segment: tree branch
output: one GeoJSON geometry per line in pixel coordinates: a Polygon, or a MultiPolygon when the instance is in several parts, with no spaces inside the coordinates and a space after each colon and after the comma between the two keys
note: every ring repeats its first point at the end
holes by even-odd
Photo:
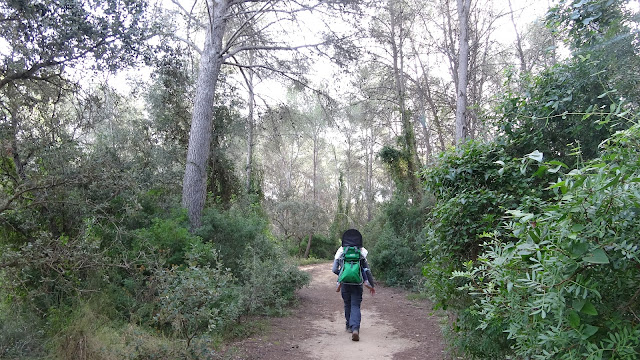
{"type": "Polygon", "coordinates": [[[327,44],[327,42],[323,42],[321,43],[304,45],[294,46],[244,46],[234,50],[234,51],[228,53],[223,56],[223,61],[235,55],[240,52],[252,50],[257,51],[261,50],[274,51],[276,50],[281,51],[296,51],[303,48],[311,48],[316,47],[327,44]]]}

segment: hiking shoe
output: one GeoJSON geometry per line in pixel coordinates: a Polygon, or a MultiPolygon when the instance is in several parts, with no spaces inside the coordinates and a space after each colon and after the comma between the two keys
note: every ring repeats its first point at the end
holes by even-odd
{"type": "Polygon", "coordinates": [[[353,331],[350,326],[347,325],[346,328],[346,332],[350,333],[354,332],[353,331]]]}
{"type": "Polygon", "coordinates": [[[359,341],[359,331],[357,330],[353,330],[352,335],[352,341],[359,341]]]}

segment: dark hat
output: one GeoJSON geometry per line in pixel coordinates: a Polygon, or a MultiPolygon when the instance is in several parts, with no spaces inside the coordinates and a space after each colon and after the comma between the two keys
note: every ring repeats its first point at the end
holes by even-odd
{"type": "Polygon", "coordinates": [[[350,229],[346,231],[345,231],[342,236],[342,246],[355,246],[360,248],[361,247],[363,242],[361,233],[357,230],[355,229],[350,229]]]}

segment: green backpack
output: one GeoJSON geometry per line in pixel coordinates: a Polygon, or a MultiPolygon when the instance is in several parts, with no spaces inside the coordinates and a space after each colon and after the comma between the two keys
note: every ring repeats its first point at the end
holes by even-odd
{"type": "Polygon", "coordinates": [[[354,246],[345,246],[343,249],[343,253],[344,263],[341,271],[339,275],[338,282],[345,284],[361,285],[364,281],[363,280],[361,268],[360,264],[361,256],[360,250],[354,246]]]}

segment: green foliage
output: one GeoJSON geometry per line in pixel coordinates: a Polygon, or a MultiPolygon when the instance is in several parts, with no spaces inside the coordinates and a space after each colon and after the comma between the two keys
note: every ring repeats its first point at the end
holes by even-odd
{"type": "MultiPolygon", "coordinates": [[[[161,324],[167,323],[187,341],[187,348],[191,343],[192,339],[201,334],[221,329],[235,321],[239,317],[241,300],[238,288],[233,282],[233,278],[228,269],[223,269],[220,263],[215,267],[209,266],[207,258],[202,264],[198,252],[188,254],[188,266],[184,268],[174,267],[170,269],[162,269],[156,272],[154,276],[158,279],[158,302],[159,310],[154,320],[161,324]]],[[[209,253],[214,252],[210,246],[209,253]]]]}
{"type": "Polygon", "coordinates": [[[209,242],[220,254],[220,261],[231,270],[241,286],[241,294],[244,310],[251,313],[281,313],[285,304],[293,299],[295,290],[300,288],[309,282],[308,275],[300,271],[293,265],[286,262],[286,255],[283,250],[270,236],[266,227],[267,223],[260,207],[254,204],[248,204],[237,203],[228,210],[222,211],[217,208],[206,209],[203,213],[203,225],[198,231],[204,241],[209,242]]]}
{"type": "Polygon", "coordinates": [[[528,83],[523,94],[509,94],[502,105],[503,118],[501,126],[505,133],[508,153],[512,155],[523,154],[538,150],[550,158],[572,165],[576,159],[573,155],[577,147],[586,160],[598,156],[598,145],[616,130],[622,128],[624,122],[608,117],[610,108],[617,99],[612,96],[621,96],[610,89],[604,73],[599,73],[603,66],[588,56],[583,58],[576,58],[566,63],[548,69],[528,83]]]}
{"type": "Polygon", "coordinates": [[[557,5],[550,9],[547,15],[547,23],[556,31],[565,33],[565,37],[573,49],[583,49],[595,46],[622,34],[630,34],[626,22],[630,16],[623,8],[626,1],[622,0],[562,0],[557,5]]]}
{"type": "Polygon", "coordinates": [[[146,17],[147,3],[143,1],[125,1],[103,0],[101,1],[78,1],[71,3],[60,1],[6,1],[1,9],[1,17],[6,20],[0,32],[0,36],[10,48],[11,57],[7,57],[7,62],[3,64],[2,73],[7,75],[2,82],[29,79],[48,79],[48,75],[57,74],[60,67],[73,64],[81,58],[92,57],[96,65],[116,69],[132,63],[153,28],[146,17]]]}
{"type": "Polygon", "coordinates": [[[389,146],[385,146],[379,151],[378,155],[382,163],[386,165],[386,167],[395,183],[397,189],[401,192],[406,192],[410,191],[410,177],[415,175],[410,173],[409,172],[409,154],[404,150],[400,150],[394,147],[389,146]]]}
{"type": "Polygon", "coordinates": [[[151,226],[133,231],[132,240],[132,252],[149,251],[156,251],[160,256],[162,262],[160,265],[164,267],[178,266],[184,264],[185,260],[185,253],[190,247],[195,245],[200,240],[187,230],[188,222],[187,216],[183,213],[177,218],[161,219],[157,218],[152,220],[151,226]],[[146,250],[141,247],[148,247],[146,250]]]}
{"type": "MultiPolygon", "coordinates": [[[[45,335],[42,329],[40,320],[34,313],[28,312],[16,304],[7,302],[1,291],[0,294],[0,359],[23,359],[29,356],[41,356],[44,352],[44,341],[45,335]]],[[[2,274],[0,271],[0,282],[2,278],[2,274]]]]}
{"type": "Polygon", "coordinates": [[[449,328],[444,329],[445,335],[451,347],[451,352],[460,358],[484,360],[485,359],[505,359],[510,353],[509,348],[512,342],[503,334],[504,325],[500,319],[496,319],[492,322],[483,327],[479,327],[481,318],[475,309],[465,308],[457,313],[449,328]]]}
{"type": "Polygon", "coordinates": [[[465,285],[461,287],[473,297],[474,305],[470,308],[481,316],[479,328],[483,329],[496,322],[503,323],[503,329],[512,345],[513,355],[519,358],[550,359],[634,359],[640,357],[640,328],[636,314],[640,311],[637,284],[640,279],[640,251],[636,240],[640,229],[640,186],[640,126],[635,125],[629,129],[617,133],[605,143],[603,156],[564,175],[548,188],[558,196],[549,200],[537,211],[530,211],[521,206],[509,212],[510,216],[504,225],[518,241],[509,243],[494,240],[487,243],[475,266],[471,262],[465,265],[466,270],[453,273],[459,279],[466,279],[465,285]]]}
{"type": "MultiPolygon", "coordinates": [[[[245,309],[249,313],[256,314],[281,315],[284,311],[285,305],[291,302],[294,298],[296,290],[301,288],[310,282],[310,277],[308,273],[301,271],[293,264],[282,260],[286,257],[282,251],[276,251],[266,256],[260,253],[261,246],[257,243],[255,247],[248,248],[248,256],[243,259],[243,275],[245,279],[242,289],[245,309]]],[[[269,241],[266,237],[263,241],[269,241]]]]}
{"type": "Polygon", "coordinates": [[[500,110],[503,117],[500,124],[505,133],[508,153],[515,157],[538,149],[550,158],[561,161],[573,167],[576,159],[573,155],[578,149],[586,160],[599,156],[599,144],[615,132],[629,126],[624,115],[638,110],[640,103],[638,87],[640,77],[637,71],[640,67],[640,59],[637,55],[637,20],[624,7],[626,1],[612,0],[563,0],[548,12],[547,26],[557,31],[561,38],[572,45],[572,57],[534,76],[525,78],[521,89],[516,93],[507,94],[500,110]]]}
{"type": "MultiPolygon", "coordinates": [[[[339,238],[330,238],[323,235],[315,234],[312,237],[310,252],[310,257],[317,259],[333,259],[336,249],[340,246],[340,242],[339,238]]],[[[308,238],[296,244],[295,243],[290,246],[289,254],[293,256],[299,256],[305,252],[307,244],[308,238]]]]}
{"type": "Polygon", "coordinates": [[[387,228],[379,234],[375,246],[369,254],[369,260],[377,278],[382,281],[391,286],[400,286],[412,288],[417,288],[420,272],[419,264],[422,259],[422,254],[420,248],[412,238],[402,237],[397,236],[391,229],[387,228]]]}
{"type": "Polygon", "coordinates": [[[336,250],[341,244],[339,238],[331,237],[326,237],[322,235],[313,235],[312,242],[310,252],[310,256],[319,259],[332,259],[335,254],[336,250]]]}
{"type": "Polygon", "coordinates": [[[4,289],[15,301],[40,312],[46,312],[50,307],[70,306],[78,298],[82,298],[86,291],[90,290],[95,284],[108,261],[100,249],[98,240],[87,235],[77,238],[61,237],[57,238],[43,232],[39,237],[17,249],[6,247],[0,256],[0,264],[7,264],[1,284],[4,289]]]}
{"type": "Polygon", "coordinates": [[[420,234],[431,205],[431,200],[427,198],[421,203],[416,205],[410,204],[407,198],[401,195],[397,195],[384,206],[382,214],[374,222],[375,226],[368,228],[364,235],[365,241],[364,245],[369,251],[368,257],[375,277],[391,285],[416,288],[420,280],[420,269],[423,256],[422,247],[425,239],[420,234]]]}
{"type": "Polygon", "coordinates": [[[203,339],[198,338],[194,340],[189,348],[185,347],[184,341],[167,336],[150,329],[130,324],[124,324],[112,321],[104,315],[97,304],[83,304],[64,316],[60,321],[58,332],[50,338],[48,346],[51,350],[50,356],[40,358],[50,358],[64,360],[88,359],[105,360],[139,360],[202,359],[209,359],[213,351],[210,344],[203,339]]]}
{"type": "MultiPolygon", "coordinates": [[[[532,177],[528,164],[541,160],[541,153],[535,152],[522,159],[513,159],[508,156],[503,146],[495,143],[484,144],[469,142],[460,147],[441,154],[437,163],[423,173],[426,189],[434,193],[438,200],[424,229],[426,258],[424,270],[426,285],[437,305],[446,308],[452,307],[462,309],[468,305],[469,297],[456,291],[459,281],[450,279],[451,272],[461,266],[467,260],[476,259],[481,250],[481,246],[484,241],[481,236],[485,233],[491,232],[500,224],[507,209],[521,205],[528,208],[537,206],[537,199],[541,197],[546,174],[538,172],[532,177]]],[[[500,241],[509,242],[513,239],[509,234],[500,235],[500,241]]]]}
{"type": "MultiPolygon", "coordinates": [[[[210,242],[220,254],[220,258],[224,265],[240,276],[241,262],[249,255],[248,248],[258,239],[267,233],[267,222],[262,213],[261,209],[256,205],[249,205],[239,203],[227,210],[223,210],[218,207],[211,207],[204,210],[202,217],[202,226],[195,232],[206,242],[210,242]]],[[[275,249],[275,244],[259,241],[260,245],[265,246],[254,250],[264,253],[264,256],[269,256],[275,249]]]]}

